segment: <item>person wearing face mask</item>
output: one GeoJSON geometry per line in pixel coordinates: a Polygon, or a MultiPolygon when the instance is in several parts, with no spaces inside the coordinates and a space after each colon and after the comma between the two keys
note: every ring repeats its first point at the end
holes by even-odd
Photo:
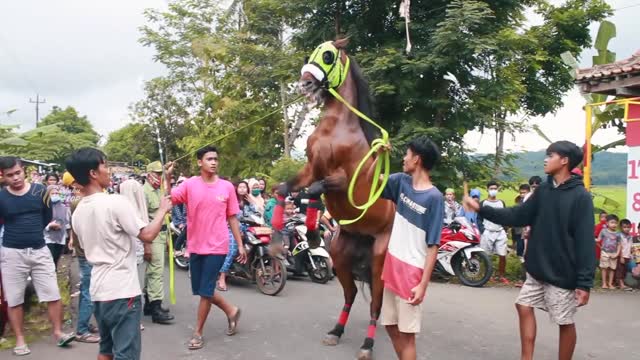
{"type": "Polygon", "coordinates": [[[265,201],[261,194],[260,184],[258,180],[252,178],[248,181],[249,189],[251,189],[250,193],[248,194],[247,199],[250,203],[254,205],[256,209],[260,214],[264,214],[265,206],[265,201]]]}
{"type": "MultiPolygon", "coordinates": [[[[483,219],[483,224],[484,230],[481,239],[481,247],[489,254],[495,254],[499,256],[498,276],[497,280],[505,284],[509,284],[509,280],[505,278],[507,247],[507,235],[503,226],[494,223],[486,219],[483,219]]],[[[499,190],[499,184],[495,181],[491,181],[487,184],[488,198],[480,203],[480,208],[487,206],[489,207],[502,209],[506,207],[504,201],[497,199],[497,197],[499,190]]]]}
{"type": "Polygon", "coordinates": [[[53,214],[52,221],[45,227],[44,232],[45,243],[51,252],[56,269],[60,258],[64,249],[67,237],[67,232],[70,227],[70,211],[68,207],[64,205],[60,190],[58,185],[50,185],[48,188],[48,200],[53,214]]]}
{"type": "MultiPolygon", "coordinates": [[[[165,255],[167,243],[166,229],[166,225],[163,225],[161,231],[151,244],[144,243],[144,259],[146,263],[145,280],[145,302],[143,310],[145,316],[152,316],[152,322],[160,324],[171,324],[175,317],[169,313],[169,310],[162,307],[162,302],[164,298],[164,281],[165,255]]],[[[147,167],[147,181],[143,186],[144,196],[146,200],[149,222],[153,221],[155,215],[159,209],[161,200],[163,196],[160,188],[162,179],[162,164],[158,161],[150,163],[147,167]]]]}
{"type": "Polygon", "coordinates": [[[454,220],[457,215],[460,211],[462,207],[455,199],[455,191],[451,188],[447,188],[445,191],[444,214],[445,212],[444,220],[444,224],[447,226],[451,224],[454,220]]]}

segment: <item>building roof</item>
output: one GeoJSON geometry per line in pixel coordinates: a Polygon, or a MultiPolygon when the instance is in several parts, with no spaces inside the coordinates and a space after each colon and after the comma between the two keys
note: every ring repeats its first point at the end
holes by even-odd
{"type": "Polygon", "coordinates": [[[638,50],[629,58],[617,61],[613,63],[593,66],[595,67],[576,70],[576,81],[579,82],[601,79],[612,78],[640,73],[640,50],[638,50]]]}
{"type": "Polygon", "coordinates": [[[608,64],[598,65],[590,68],[576,69],[576,81],[582,93],[597,93],[609,95],[613,95],[633,97],[640,95],[640,49],[629,58],[608,64]]]}

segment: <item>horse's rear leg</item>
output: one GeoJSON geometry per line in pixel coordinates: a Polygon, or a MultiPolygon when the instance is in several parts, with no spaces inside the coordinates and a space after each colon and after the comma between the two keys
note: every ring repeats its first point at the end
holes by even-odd
{"type": "Polygon", "coordinates": [[[332,259],[334,263],[334,267],[338,279],[343,289],[344,299],[344,305],[339,317],[338,321],[335,326],[325,337],[323,341],[325,345],[333,346],[337,345],[343,333],[349,317],[349,315],[357,293],[357,289],[352,271],[352,266],[350,256],[345,250],[345,240],[342,233],[339,238],[335,240],[331,250],[332,259]]]}
{"type": "Polygon", "coordinates": [[[382,280],[382,272],[385,258],[388,246],[389,236],[390,234],[387,232],[377,236],[372,251],[373,253],[371,267],[371,292],[370,315],[370,322],[367,331],[367,335],[357,357],[358,360],[371,360],[373,355],[373,350],[377,326],[377,322],[379,318],[382,306],[384,283],[382,280]]]}

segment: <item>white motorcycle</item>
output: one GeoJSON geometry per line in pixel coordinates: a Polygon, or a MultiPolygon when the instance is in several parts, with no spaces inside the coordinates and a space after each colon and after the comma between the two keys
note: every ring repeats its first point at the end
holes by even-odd
{"type": "Polygon", "coordinates": [[[330,256],[325,247],[324,240],[321,240],[320,246],[313,249],[309,246],[306,236],[307,228],[305,224],[305,216],[301,214],[297,214],[286,221],[285,226],[284,236],[288,236],[290,248],[287,252],[285,264],[289,272],[296,276],[304,276],[306,272],[313,282],[324,284],[331,280],[332,270],[329,265],[330,263],[330,256]]]}

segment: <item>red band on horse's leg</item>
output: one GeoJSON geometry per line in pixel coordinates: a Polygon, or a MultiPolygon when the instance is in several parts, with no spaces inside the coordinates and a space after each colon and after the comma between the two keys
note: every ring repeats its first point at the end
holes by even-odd
{"type": "Polygon", "coordinates": [[[318,217],[318,210],[316,207],[318,203],[318,200],[314,200],[310,199],[309,204],[306,210],[306,219],[305,224],[307,228],[307,231],[314,231],[317,229],[318,217]]]}
{"type": "Polygon", "coordinates": [[[277,195],[277,203],[274,209],[272,220],[272,225],[275,230],[280,231],[284,228],[284,204],[285,198],[281,195],[277,195]]]}
{"type": "Polygon", "coordinates": [[[351,306],[350,304],[345,304],[339,318],[338,323],[340,325],[344,327],[346,324],[348,320],[350,312],[351,306]]]}
{"type": "Polygon", "coordinates": [[[368,325],[367,338],[375,339],[376,329],[377,320],[373,318],[370,322],[369,327],[368,325]]]}

